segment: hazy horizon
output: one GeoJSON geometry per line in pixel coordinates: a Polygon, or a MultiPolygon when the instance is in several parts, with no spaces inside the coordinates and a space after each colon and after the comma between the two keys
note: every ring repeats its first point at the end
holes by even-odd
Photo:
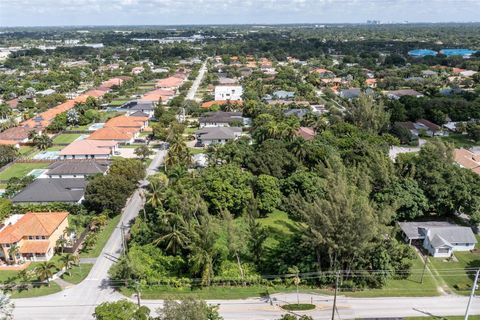
{"type": "Polygon", "coordinates": [[[401,23],[407,21],[411,23],[466,23],[479,22],[480,0],[276,0],[259,0],[255,1],[223,0],[100,0],[14,0],[10,1],[0,0],[0,27],[108,26],[158,26],[181,25],[240,25],[311,24],[330,24],[334,23],[353,24],[363,23],[369,20],[378,20],[384,23],[401,23]]]}

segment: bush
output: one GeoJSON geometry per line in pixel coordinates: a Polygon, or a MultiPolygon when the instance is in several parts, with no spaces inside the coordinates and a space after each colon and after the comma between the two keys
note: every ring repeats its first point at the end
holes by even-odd
{"type": "Polygon", "coordinates": [[[289,304],[281,306],[282,308],[282,309],[290,311],[300,311],[311,310],[315,309],[315,305],[311,304],[289,304]]]}

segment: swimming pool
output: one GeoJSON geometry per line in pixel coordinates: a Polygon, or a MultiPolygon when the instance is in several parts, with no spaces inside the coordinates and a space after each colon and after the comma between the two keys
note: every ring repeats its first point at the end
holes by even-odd
{"type": "Polygon", "coordinates": [[[436,51],[428,49],[416,49],[408,52],[408,56],[409,55],[413,57],[419,57],[432,56],[436,56],[438,53],[436,51]]]}
{"type": "Polygon", "coordinates": [[[88,130],[91,131],[95,131],[104,127],[105,123],[95,123],[90,126],[89,126],[88,130]]]}
{"type": "Polygon", "coordinates": [[[465,57],[466,56],[470,56],[477,52],[474,50],[467,49],[461,48],[456,48],[454,49],[443,49],[439,52],[442,54],[446,56],[461,56],[465,57]]]}
{"type": "Polygon", "coordinates": [[[37,154],[33,157],[33,159],[38,160],[54,160],[58,159],[60,151],[44,151],[37,154]]]}
{"type": "Polygon", "coordinates": [[[27,175],[34,176],[34,178],[38,178],[39,177],[48,170],[46,169],[34,169],[30,171],[27,175]]]}

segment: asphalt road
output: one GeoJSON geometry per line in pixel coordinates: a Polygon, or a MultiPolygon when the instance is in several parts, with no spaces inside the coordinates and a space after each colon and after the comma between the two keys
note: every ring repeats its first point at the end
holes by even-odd
{"type": "MultiPolygon", "coordinates": [[[[143,200],[140,194],[141,190],[137,189],[128,202],[123,211],[119,224],[110,237],[100,255],[97,259],[88,276],[84,281],[77,285],[55,294],[36,298],[18,299],[14,300],[15,306],[14,315],[16,319],[67,319],[71,320],[76,319],[91,319],[95,306],[105,301],[120,300],[123,296],[116,292],[109,286],[108,279],[108,271],[121,255],[122,251],[122,244],[121,225],[128,225],[129,221],[137,216],[140,210],[143,206],[143,200]]],[[[157,168],[162,162],[166,154],[165,150],[158,150],[147,170],[147,175],[151,175],[157,172],[157,168]]]]}
{"type": "MultiPolygon", "coordinates": [[[[14,316],[16,320],[80,320],[91,319],[96,305],[106,301],[113,301],[124,298],[109,285],[108,278],[108,271],[121,254],[122,248],[121,225],[127,225],[130,220],[137,216],[143,205],[143,200],[140,195],[140,190],[137,190],[125,207],[121,220],[108,241],[101,254],[97,259],[88,277],[78,285],[66,289],[61,292],[47,296],[14,300],[15,305],[14,316]]],[[[336,315],[337,319],[371,318],[440,315],[463,315],[468,301],[468,297],[451,295],[438,297],[380,298],[348,298],[340,295],[337,300],[338,311],[336,315]]],[[[271,295],[272,300],[261,298],[256,298],[233,300],[213,300],[207,302],[220,305],[220,314],[227,320],[272,320],[277,319],[286,312],[280,309],[279,305],[297,302],[295,293],[271,295]]],[[[301,302],[308,303],[312,302],[317,306],[316,310],[303,313],[310,315],[315,319],[330,319],[333,301],[331,296],[326,296],[310,294],[300,294],[301,302]]],[[[148,176],[154,174],[164,158],[166,151],[158,151],[147,171],[148,176]]],[[[142,300],[142,304],[148,306],[152,311],[162,306],[162,301],[142,300]]],[[[480,314],[480,298],[474,298],[471,309],[471,314],[480,314]]]]}
{"type": "Polygon", "coordinates": [[[195,99],[195,95],[203,79],[205,73],[207,69],[206,65],[208,60],[209,59],[206,59],[199,71],[199,73],[197,77],[192,84],[192,85],[189,90],[186,97],[187,100],[193,100],[195,99]]]}

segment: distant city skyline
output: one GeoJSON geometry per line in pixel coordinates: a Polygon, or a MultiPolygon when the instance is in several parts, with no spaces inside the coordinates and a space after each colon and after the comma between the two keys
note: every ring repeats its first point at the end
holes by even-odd
{"type": "Polygon", "coordinates": [[[363,23],[369,20],[377,20],[384,23],[393,22],[480,22],[480,0],[255,0],[99,0],[0,0],[0,26],[42,26],[109,25],[171,25],[194,24],[275,24],[304,23],[363,23]]]}

